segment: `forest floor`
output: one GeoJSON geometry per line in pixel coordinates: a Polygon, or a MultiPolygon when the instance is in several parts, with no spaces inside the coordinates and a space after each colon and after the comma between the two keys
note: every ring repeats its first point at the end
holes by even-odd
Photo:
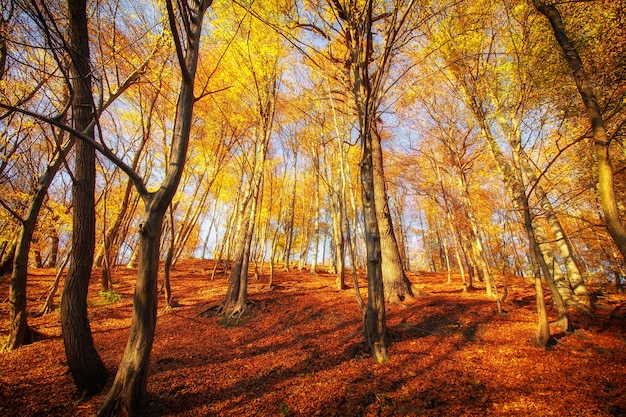
{"type": "MultiPolygon", "coordinates": [[[[445,274],[423,273],[409,276],[420,296],[401,305],[389,305],[386,313],[392,342],[389,362],[378,364],[364,351],[360,312],[352,289],[341,291],[334,289],[334,277],[324,273],[313,276],[305,271],[275,272],[273,289],[268,290],[268,278],[252,279],[249,288],[250,314],[237,326],[224,326],[215,317],[203,318],[198,314],[221,300],[226,291],[226,278],[221,274],[211,281],[212,262],[204,261],[185,261],[176,266],[172,274],[173,295],[179,306],[167,312],[160,308],[148,379],[149,401],[145,416],[479,416],[626,416],[626,296],[594,290],[592,315],[572,312],[576,331],[566,334],[552,327],[556,342],[546,351],[533,345],[536,319],[534,284],[510,277],[509,294],[503,315],[481,289],[462,294],[457,276],[450,286],[445,274]]],[[[76,392],[64,356],[58,310],[41,317],[29,316],[29,323],[37,333],[37,341],[16,351],[0,353],[0,416],[86,416],[94,414],[107,392],[77,404],[76,392]]],[[[98,271],[94,272],[89,298],[89,312],[95,345],[113,377],[127,339],[131,315],[134,272],[120,267],[114,275],[115,296],[106,297],[98,292],[98,271]]],[[[55,270],[32,270],[28,283],[29,311],[40,311],[55,270]]],[[[0,282],[0,338],[8,334],[8,276],[0,282]]]]}

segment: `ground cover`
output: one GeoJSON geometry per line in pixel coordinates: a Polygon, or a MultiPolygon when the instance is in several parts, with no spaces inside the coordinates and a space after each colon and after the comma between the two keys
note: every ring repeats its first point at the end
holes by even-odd
{"type": "MultiPolygon", "coordinates": [[[[532,345],[536,318],[533,285],[518,278],[509,278],[509,296],[500,315],[494,301],[486,298],[482,289],[462,294],[457,276],[450,285],[445,274],[425,273],[409,275],[421,295],[402,305],[388,305],[387,316],[392,343],[389,362],[376,364],[363,349],[360,314],[352,289],[341,291],[333,289],[334,276],[323,273],[313,276],[306,271],[276,271],[273,289],[268,288],[267,269],[260,272],[261,279],[251,278],[249,296],[251,311],[238,326],[225,325],[213,317],[203,318],[198,314],[220,301],[226,291],[226,278],[218,274],[212,282],[210,261],[184,261],[172,271],[172,289],[178,307],[168,311],[160,309],[148,383],[150,399],[145,416],[397,416],[401,415],[448,416],[626,416],[626,298],[595,289],[593,315],[574,313],[575,333],[555,333],[555,343],[547,352],[532,345]]],[[[59,310],[47,315],[28,318],[39,340],[16,351],[0,353],[0,416],[88,416],[94,413],[106,393],[79,404],[65,360],[59,322],[59,310]]],[[[130,324],[134,271],[121,268],[114,273],[114,295],[104,296],[98,292],[98,270],[94,272],[89,298],[91,326],[95,343],[107,367],[113,375],[122,355],[130,324]]],[[[55,270],[32,270],[28,283],[29,309],[34,313],[41,309],[55,270]]],[[[8,276],[0,281],[0,338],[8,334],[8,276]]]]}

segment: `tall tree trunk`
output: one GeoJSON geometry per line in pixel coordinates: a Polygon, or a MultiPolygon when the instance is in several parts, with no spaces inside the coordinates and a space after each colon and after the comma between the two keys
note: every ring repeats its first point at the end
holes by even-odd
{"type": "Polygon", "coordinates": [[[362,146],[361,173],[362,201],[364,212],[364,216],[367,256],[367,273],[368,291],[367,306],[364,319],[364,327],[366,343],[375,359],[379,362],[387,360],[388,356],[387,348],[389,343],[387,333],[386,324],[385,298],[382,271],[381,248],[375,203],[374,170],[371,149],[371,135],[361,133],[362,146]]]}
{"type": "Polygon", "coordinates": [[[170,280],[170,276],[174,255],[174,242],[175,238],[174,219],[174,210],[170,203],[168,213],[169,226],[168,229],[167,248],[163,270],[163,289],[166,305],[166,309],[170,309],[173,307],[170,280]]]}
{"type": "Polygon", "coordinates": [[[393,226],[387,195],[383,163],[383,156],[380,137],[375,127],[371,133],[372,151],[373,176],[375,191],[377,217],[380,234],[380,239],[382,260],[383,282],[386,300],[393,303],[400,302],[414,297],[411,287],[411,284],[404,271],[403,264],[393,226]]]}
{"type": "Polygon", "coordinates": [[[559,11],[554,5],[548,5],[540,0],[533,0],[536,9],[548,19],[552,27],[556,39],[563,51],[569,66],[572,71],[575,82],[587,112],[587,116],[591,124],[594,144],[594,151],[598,176],[598,189],[600,201],[604,214],[607,228],[624,259],[626,259],[626,230],[619,213],[615,196],[612,164],[610,154],[610,139],[607,133],[600,106],[595,95],[592,85],[588,79],[581,59],[575,46],[571,41],[568,36],[559,11]]]}
{"type": "Polygon", "coordinates": [[[50,238],[50,257],[47,266],[52,268],[57,267],[59,251],[59,242],[60,244],[59,233],[56,228],[52,230],[53,235],[50,238]]]}
{"type": "Polygon", "coordinates": [[[314,236],[313,237],[313,251],[310,269],[310,273],[314,275],[317,274],[317,260],[319,252],[320,234],[320,185],[319,162],[318,150],[316,146],[315,151],[315,159],[314,163],[318,172],[315,176],[314,210],[313,229],[314,236]]]}
{"type": "MultiPolygon", "coordinates": [[[[285,227],[285,246],[283,258],[283,271],[289,271],[293,241],[295,214],[295,208],[297,189],[297,176],[292,177],[293,183],[291,197],[288,210],[288,216],[285,227]]],[[[297,160],[298,154],[297,149],[294,152],[294,172],[297,172],[297,160]]]]}
{"type": "Polygon", "coordinates": [[[334,262],[336,278],[335,281],[335,288],[339,290],[346,290],[345,279],[345,242],[344,227],[342,213],[344,203],[339,192],[332,191],[331,200],[332,198],[331,209],[332,226],[334,247],[334,262]]]}
{"type": "Polygon", "coordinates": [[[487,296],[497,296],[497,286],[488,261],[485,250],[482,237],[481,229],[475,215],[474,207],[470,198],[469,184],[465,175],[461,168],[461,164],[458,159],[458,155],[455,155],[456,163],[459,170],[457,178],[461,196],[461,200],[470,228],[470,241],[475,260],[481,272],[485,283],[487,296]]]}
{"type": "MultiPolygon", "coordinates": [[[[497,167],[512,201],[514,207],[524,219],[528,211],[529,228],[526,228],[527,239],[537,246],[539,264],[552,293],[553,299],[559,310],[559,324],[569,329],[569,321],[566,308],[561,295],[558,291],[556,285],[552,285],[554,282],[554,278],[548,265],[539,248],[540,243],[536,239],[537,227],[534,219],[530,214],[528,200],[524,186],[523,175],[518,163],[520,146],[515,147],[515,141],[512,145],[515,165],[513,168],[507,160],[490,129],[485,112],[480,103],[480,99],[471,93],[471,87],[468,83],[459,73],[460,69],[453,65],[453,72],[460,83],[465,95],[470,109],[474,115],[490,152],[493,157],[497,167]]],[[[530,249],[534,250],[531,244],[530,249]]]]}
{"type": "Polygon", "coordinates": [[[144,200],[145,206],[144,218],[139,231],[139,261],[129,338],[113,384],[97,414],[99,417],[119,415],[123,411],[130,417],[135,416],[147,401],[147,380],[149,359],[154,338],[157,306],[157,287],[159,264],[159,250],[164,216],[180,182],[187,155],[195,98],[193,90],[197,66],[203,18],[213,0],[206,0],[184,3],[182,12],[188,17],[184,38],[179,37],[174,9],[171,0],[167,0],[166,4],[172,33],[182,74],[182,79],[176,113],[171,150],[171,160],[167,167],[162,185],[156,192],[148,193],[143,184],[136,183],[144,200]]]}
{"type": "MultiPolygon", "coordinates": [[[[75,384],[81,396],[90,396],[103,389],[108,377],[108,373],[93,343],[87,312],[87,296],[94,255],[95,243],[95,149],[84,141],[77,141],[75,152],[75,169],[72,190],[72,243],[70,267],[65,282],[61,302],[61,325],[67,362],[75,384]]],[[[92,138],[94,137],[94,127],[88,128],[95,115],[91,87],[91,73],[86,0],[68,0],[70,48],[72,85],[74,95],[72,103],[72,116],[74,128],[92,138]]]]}

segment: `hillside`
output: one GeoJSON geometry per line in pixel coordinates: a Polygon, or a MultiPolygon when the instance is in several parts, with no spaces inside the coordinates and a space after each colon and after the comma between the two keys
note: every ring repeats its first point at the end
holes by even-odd
{"type": "MultiPolygon", "coordinates": [[[[223,274],[210,281],[212,264],[207,261],[186,261],[175,267],[172,276],[173,295],[179,306],[168,312],[160,309],[148,383],[151,400],[145,415],[156,416],[317,416],[385,416],[408,415],[443,416],[471,415],[520,416],[626,416],[626,297],[614,294],[594,292],[594,315],[574,314],[575,333],[556,333],[555,343],[547,352],[534,347],[535,308],[533,285],[511,277],[504,314],[498,314],[495,302],[485,297],[481,289],[466,294],[459,292],[460,285],[448,285],[445,274],[424,273],[409,275],[421,295],[403,305],[388,305],[388,325],[393,342],[388,363],[376,364],[363,349],[359,312],[352,288],[341,293],[333,288],[334,276],[323,274],[313,276],[304,271],[276,272],[273,289],[268,290],[265,274],[259,281],[252,277],[249,292],[251,312],[237,327],[222,326],[215,317],[202,318],[197,315],[221,300],[227,286],[223,274]]],[[[76,405],[74,387],[65,362],[58,310],[45,316],[28,318],[39,340],[16,351],[0,353],[0,416],[88,416],[95,412],[105,393],[76,405]]],[[[120,267],[114,276],[114,288],[119,297],[102,297],[98,291],[96,270],[89,300],[91,324],[95,343],[111,374],[116,370],[128,335],[133,287],[133,272],[120,267]]],[[[29,278],[29,311],[40,311],[55,270],[33,270],[29,278]]],[[[2,338],[8,334],[8,276],[1,281],[0,327],[2,338]]]]}

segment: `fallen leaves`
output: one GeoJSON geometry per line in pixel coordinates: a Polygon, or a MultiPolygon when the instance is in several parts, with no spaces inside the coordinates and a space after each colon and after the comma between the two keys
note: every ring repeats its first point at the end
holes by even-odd
{"type": "MultiPolygon", "coordinates": [[[[548,351],[539,350],[530,342],[534,334],[532,287],[512,278],[505,315],[498,315],[495,303],[478,290],[465,295],[453,290],[461,283],[446,284],[447,276],[429,273],[410,277],[427,294],[401,306],[388,306],[388,325],[392,340],[389,362],[377,365],[363,348],[360,314],[351,289],[343,292],[333,289],[334,277],[323,273],[313,277],[305,271],[277,272],[274,278],[277,287],[268,292],[266,279],[250,281],[251,316],[238,326],[221,326],[215,317],[199,318],[198,313],[222,300],[227,280],[221,276],[212,281],[195,270],[213,267],[204,261],[187,261],[178,265],[172,273],[172,291],[180,306],[167,312],[160,310],[149,376],[150,403],[145,415],[178,416],[219,415],[386,416],[409,415],[448,416],[516,415],[523,416],[623,416],[626,412],[626,361],[625,324],[615,306],[623,306],[623,296],[613,294],[599,301],[610,300],[611,305],[599,305],[596,318],[583,317],[585,327],[572,334],[557,334],[557,343],[548,351]]],[[[77,406],[75,390],[65,364],[58,311],[39,318],[29,317],[29,322],[41,337],[37,342],[16,351],[0,353],[0,413],[7,416],[40,415],[92,415],[104,398],[105,392],[77,406]]],[[[118,297],[103,303],[94,284],[90,290],[90,316],[94,340],[107,367],[113,373],[118,365],[129,331],[134,273],[120,269],[115,276],[118,297]]],[[[39,271],[29,286],[29,308],[37,312],[55,271],[39,271]]],[[[0,304],[3,334],[7,334],[8,304],[0,304]]],[[[0,289],[6,291],[6,280],[0,289]]]]}

